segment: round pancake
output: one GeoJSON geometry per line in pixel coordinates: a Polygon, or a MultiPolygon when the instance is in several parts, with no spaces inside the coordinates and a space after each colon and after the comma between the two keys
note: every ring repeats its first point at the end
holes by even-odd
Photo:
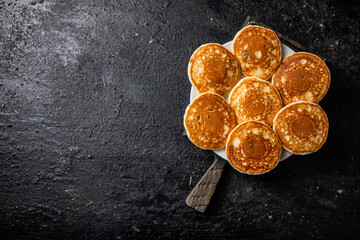
{"type": "Polygon", "coordinates": [[[217,149],[225,147],[226,141],[232,129],[236,127],[237,123],[236,116],[230,105],[226,102],[224,98],[217,94],[213,93],[203,93],[193,100],[193,102],[187,107],[184,118],[184,125],[189,139],[197,146],[204,149],[217,149]]]}
{"type": "Polygon", "coordinates": [[[329,124],[326,114],[319,105],[311,102],[300,101],[288,105],[281,110],[279,112],[275,117],[273,126],[274,130],[278,135],[283,144],[283,147],[290,152],[303,155],[317,151],[323,145],[326,140],[328,132],[329,124]]]}
{"type": "Polygon", "coordinates": [[[281,51],[281,43],[278,37],[272,30],[258,26],[248,26],[239,31],[236,35],[233,42],[233,50],[234,54],[238,59],[241,65],[241,70],[245,76],[251,77],[249,76],[257,77],[264,80],[268,79],[280,64],[282,54],[281,51]]]}
{"type": "Polygon", "coordinates": [[[251,120],[255,120],[266,123],[267,125],[272,126],[274,118],[278,111],[282,108],[281,96],[273,85],[267,81],[252,77],[248,77],[250,78],[245,78],[239,82],[231,92],[229,98],[230,104],[234,110],[237,117],[238,123],[251,120]]]}
{"type": "Polygon", "coordinates": [[[226,155],[231,165],[237,170],[243,173],[252,174],[263,174],[275,168],[279,161],[282,148],[280,140],[272,129],[265,124],[255,121],[248,121],[240,124],[230,133],[226,145],[226,155]]]}
{"type": "Polygon", "coordinates": [[[272,78],[272,83],[279,91],[285,104],[287,104],[301,100],[318,103],[325,95],[330,85],[330,71],[324,62],[318,57],[316,55],[304,52],[298,52],[286,57],[274,74],[272,78]]]}
{"type": "Polygon", "coordinates": [[[195,86],[199,93],[209,92],[213,92],[223,96],[229,92],[237,83],[241,74],[240,65],[235,56],[220,44],[210,43],[201,46],[194,52],[190,59],[188,67],[188,74],[190,82],[195,86]]]}

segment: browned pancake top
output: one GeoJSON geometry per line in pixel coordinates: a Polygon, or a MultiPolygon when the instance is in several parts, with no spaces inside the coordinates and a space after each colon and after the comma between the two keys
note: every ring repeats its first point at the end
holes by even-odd
{"type": "Polygon", "coordinates": [[[274,119],[274,129],[282,142],[285,149],[295,154],[308,154],[317,151],[323,144],[326,140],[329,126],[328,120],[326,115],[319,105],[310,102],[300,101],[288,105],[281,110],[274,119]]]}
{"type": "Polygon", "coordinates": [[[228,136],[232,130],[237,124],[237,122],[235,114],[231,107],[227,103],[220,95],[212,93],[202,93],[187,107],[184,119],[184,124],[188,134],[189,139],[197,146],[204,149],[218,149],[224,147],[228,136]]]}
{"type": "Polygon", "coordinates": [[[229,98],[230,100],[230,104],[233,108],[237,116],[238,123],[251,120],[255,120],[263,122],[272,127],[274,117],[281,108],[282,104],[281,98],[277,90],[273,87],[271,83],[257,78],[250,77],[242,80],[238,83],[232,91],[229,98]]]}
{"type": "Polygon", "coordinates": [[[229,92],[237,83],[241,74],[240,66],[234,55],[220,44],[210,43],[201,46],[195,51],[190,60],[188,68],[188,73],[190,81],[200,93],[209,92],[213,92],[223,96],[229,92]]]}
{"type": "Polygon", "coordinates": [[[248,121],[240,124],[231,132],[226,145],[226,155],[231,165],[236,169],[241,172],[249,174],[261,174],[269,171],[275,167],[279,161],[282,147],[280,141],[275,133],[271,128],[264,124],[256,121],[248,121]]]}
{"type": "Polygon", "coordinates": [[[256,26],[248,26],[240,31],[235,37],[233,44],[233,50],[234,54],[240,62],[242,71],[247,77],[252,76],[260,78],[265,80],[269,78],[276,69],[280,63],[281,59],[281,45],[280,41],[274,32],[268,29],[262,27],[256,26]]]}
{"type": "Polygon", "coordinates": [[[287,104],[301,100],[313,102],[317,103],[325,96],[330,84],[330,72],[327,66],[320,58],[313,54],[302,52],[298,52],[286,57],[274,74],[272,78],[272,82],[279,91],[285,104],[287,104]]]}

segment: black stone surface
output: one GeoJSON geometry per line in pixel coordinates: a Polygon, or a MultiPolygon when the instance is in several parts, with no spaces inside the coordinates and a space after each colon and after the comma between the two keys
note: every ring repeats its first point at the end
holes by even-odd
{"type": "Polygon", "coordinates": [[[360,7],[355,1],[180,1],[65,1],[0,1],[0,239],[128,239],[187,239],[191,238],[230,239],[356,239],[360,234],[360,190],[359,125],[360,7]],[[331,89],[320,103],[331,121],[328,141],[318,152],[305,156],[294,156],[278,165],[271,173],[260,176],[241,175],[227,165],[207,212],[203,215],[186,206],[184,199],[212,162],[212,153],[197,148],[181,135],[183,113],[189,101],[190,84],[187,78],[187,63],[192,53],[199,45],[209,42],[224,43],[231,40],[248,15],[287,35],[325,58],[332,74],[331,89]]]}

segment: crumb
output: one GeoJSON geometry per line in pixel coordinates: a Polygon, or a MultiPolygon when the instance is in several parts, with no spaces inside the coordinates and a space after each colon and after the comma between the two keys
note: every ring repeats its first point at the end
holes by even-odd
{"type": "Polygon", "coordinates": [[[272,219],[272,216],[270,215],[267,217],[270,219],[272,219]]]}
{"type": "Polygon", "coordinates": [[[291,215],[293,213],[289,212],[288,211],[288,215],[291,215]]]}
{"type": "Polygon", "coordinates": [[[149,43],[153,43],[153,40],[150,40],[149,43]]]}
{"type": "Polygon", "coordinates": [[[323,27],[324,27],[324,25],[322,23],[318,26],[323,27]]]}
{"type": "Polygon", "coordinates": [[[341,194],[342,192],[343,194],[344,190],[340,189],[336,191],[341,194]]]}
{"type": "Polygon", "coordinates": [[[139,36],[139,33],[135,33],[135,36],[139,36]]]}
{"type": "Polygon", "coordinates": [[[100,83],[101,82],[97,82],[93,84],[92,87],[93,88],[97,87],[100,83]]]}
{"type": "Polygon", "coordinates": [[[1,104],[1,108],[4,108],[5,106],[5,104],[1,104]]]}

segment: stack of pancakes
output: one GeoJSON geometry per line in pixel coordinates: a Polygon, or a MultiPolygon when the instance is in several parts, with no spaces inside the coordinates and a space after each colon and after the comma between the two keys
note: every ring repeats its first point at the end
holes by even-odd
{"type": "Polygon", "coordinates": [[[279,163],[282,147],[293,154],[306,154],[314,152],[321,148],[327,137],[329,123],[326,114],[317,103],[323,98],[329,88],[330,80],[330,72],[325,63],[318,56],[304,52],[295,53],[288,56],[282,61],[281,41],[272,30],[258,26],[248,26],[239,31],[234,38],[231,52],[219,44],[211,43],[200,46],[192,55],[188,67],[188,74],[191,84],[196,88],[200,95],[193,100],[187,108],[184,118],[184,125],[190,140],[197,146],[204,149],[218,149],[226,147],[226,155],[231,165],[240,172],[254,175],[266,173],[274,168],[279,163]]]}

